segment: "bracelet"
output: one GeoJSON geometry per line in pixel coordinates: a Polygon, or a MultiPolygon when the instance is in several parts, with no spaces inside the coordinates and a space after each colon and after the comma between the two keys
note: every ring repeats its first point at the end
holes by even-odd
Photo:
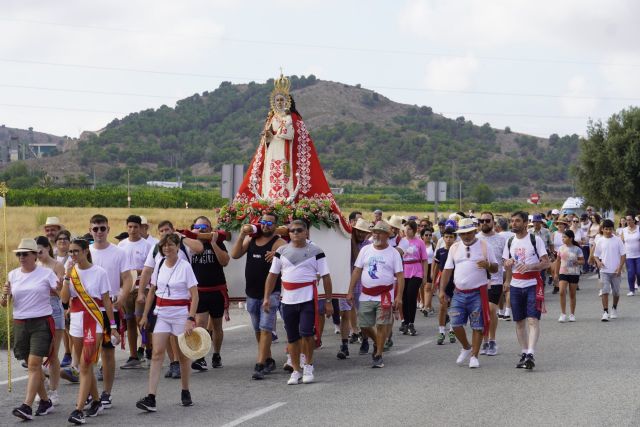
{"type": "Polygon", "coordinates": [[[112,326],[116,326],[116,324],[115,320],[111,321],[110,322],[111,327],[112,326]]]}

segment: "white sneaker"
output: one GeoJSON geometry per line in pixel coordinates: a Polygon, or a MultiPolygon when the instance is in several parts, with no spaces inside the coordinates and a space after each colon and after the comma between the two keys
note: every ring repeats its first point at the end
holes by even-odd
{"type": "Polygon", "coordinates": [[[302,379],[302,375],[297,371],[293,371],[290,377],[290,378],[287,383],[289,385],[299,385],[302,379]]]}
{"type": "Polygon", "coordinates": [[[48,396],[53,405],[56,406],[59,404],[59,400],[58,391],[56,390],[51,390],[49,391],[48,392],[48,396]]]}
{"type": "Polygon", "coordinates": [[[334,324],[334,332],[335,334],[339,334],[341,333],[340,328],[340,326],[334,324]]]}
{"type": "Polygon", "coordinates": [[[635,295],[635,292],[631,291],[627,293],[627,296],[630,297],[635,295]]]}
{"type": "Polygon", "coordinates": [[[576,320],[575,316],[574,314],[570,314],[569,317],[569,322],[575,322],[576,320]]]}
{"type": "Polygon", "coordinates": [[[565,323],[567,320],[567,316],[565,314],[561,314],[558,320],[558,322],[563,323],[565,323]]]}
{"type": "Polygon", "coordinates": [[[611,309],[611,311],[609,317],[610,319],[614,319],[618,318],[617,314],[617,310],[615,309],[611,309]]]}
{"type": "Polygon", "coordinates": [[[510,308],[506,308],[504,311],[504,319],[507,321],[511,321],[511,318],[512,312],[510,308]]]}
{"type": "Polygon", "coordinates": [[[477,357],[471,356],[469,363],[469,368],[478,368],[481,366],[477,357]]]}
{"type": "Polygon", "coordinates": [[[463,348],[460,353],[456,361],[457,364],[460,365],[464,364],[464,363],[471,353],[472,352],[472,348],[466,349],[463,348]]]}
{"type": "Polygon", "coordinates": [[[603,312],[603,314],[601,320],[601,321],[605,322],[609,320],[609,314],[607,312],[603,312]]]}
{"type": "Polygon", "coordinates": [[[602,295],[602,290],[600,290],[598,296],[601,297],[602,295]]]}
{"type": "Polygon", "coordinates": [[[304,384],[308,384],[313,382],[314,380],[314,375],[313,373],[314,369],[313,365],[304,365],[303,372],[302,381],[304,384]]]}

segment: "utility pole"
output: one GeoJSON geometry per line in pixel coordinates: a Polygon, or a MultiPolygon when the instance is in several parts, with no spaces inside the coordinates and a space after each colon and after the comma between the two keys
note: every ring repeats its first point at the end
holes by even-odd
{"type": "Polygon", "coordinates": [[[461,182],[459,179],[459,211],[463,212],[462,211],[462,189],[461,182]]]}
{"type": "Polygon", "coordinates": [[[131,170],[127,169],[127,199],[128,207],[130,210],[131,206],[131,202],[130,187],[130,171],[131,170]]]}

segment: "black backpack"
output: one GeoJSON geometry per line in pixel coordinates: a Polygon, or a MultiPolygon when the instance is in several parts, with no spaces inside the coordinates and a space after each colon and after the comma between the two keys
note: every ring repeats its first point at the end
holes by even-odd
{"type": "MultiPolygon", "coordinates": [[[[540,261],[540,257],[538,253],[536,242],[535,237],[536,239],[536,236],[530,233],[529,234],[530,240],[533,247],[536,256],[540,261]]],[[[510,250],[512,243],[513,240],[515,236],[511,236],[508,241],[507,246],[508,247],[509,259],[511,259],[511,255],[510,250]]]]}

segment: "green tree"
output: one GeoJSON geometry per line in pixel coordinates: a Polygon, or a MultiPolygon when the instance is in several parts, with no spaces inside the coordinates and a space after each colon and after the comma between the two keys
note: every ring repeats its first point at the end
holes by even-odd
{"type": "Polygon", "coordinates": [[[494,200],[494,196],[493,192],[490,187],[486,184],[479,183],[472,190],[471,195],[474,200],[479,203],[490,203],[494,200]]]}
{"type": "Polygon", "coordinates": [[[587,138],[582,140],[578,164],[574,171],[577,178],[577,182],[580,193],[591,203],[604,208],[613,208],[617,210],[636,209],[640,207],[640,135],[640,108],[632,107],[610,116],[605,126],[601,121],[589,123],[587,130],[587,138]]]}

